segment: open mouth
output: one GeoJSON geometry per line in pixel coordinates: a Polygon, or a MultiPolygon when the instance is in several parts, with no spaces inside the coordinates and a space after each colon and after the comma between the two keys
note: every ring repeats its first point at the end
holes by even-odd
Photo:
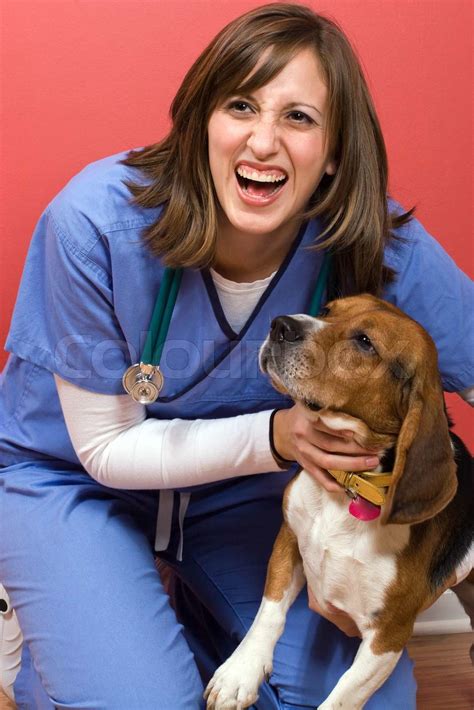
{"type": "Polygon", "coordinates": [[[273,172],[259,172],[246,169],[239,166],[235,172],[237,180],[242,191],[247,195],[256,199],[267,199],[275,195],[281,190],[288,180],[288,176],[281,174],[276,174],[273,172]]]}

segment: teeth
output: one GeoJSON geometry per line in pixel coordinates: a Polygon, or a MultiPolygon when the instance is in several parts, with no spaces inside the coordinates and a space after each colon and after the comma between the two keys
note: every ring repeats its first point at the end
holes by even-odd
{"type": "Polygon", "coordinates": [[[286,175],[274,175],[266,173],[260,173],[255,170],[251,170],[247,169],[242,166],[238,166],[237,171],[238,175],[246,179],[259,182],[272,182],[270,183],[280,182],[286,179],[286,175]]]}

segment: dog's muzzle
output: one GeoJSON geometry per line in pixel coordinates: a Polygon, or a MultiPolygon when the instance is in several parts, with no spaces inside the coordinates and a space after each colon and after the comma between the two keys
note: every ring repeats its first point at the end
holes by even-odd
{"type": "Polygon", "coordinates": [[[318,329],[318,322],[313,318],[304,314],[290,315],[282,315],[274,318],[271,324],[271,328],[269,334],[260,351],[260,366],[263,372],[268,373],[268,366],[270,365],[273,375],[277,374],[286,367],[284,363],[292,359],[292,354],[296,353],[313,330],[318,329]]]}

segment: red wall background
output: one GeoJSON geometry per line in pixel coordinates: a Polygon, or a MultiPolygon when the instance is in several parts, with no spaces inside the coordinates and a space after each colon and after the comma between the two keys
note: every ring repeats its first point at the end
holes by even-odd
{"type": "MultiPolygon", "coordinates": [[[[0,339],[4,342],[26,251],[34,224],[47,203],[72,175],[89,162],[115,152],[156,141],[168,128],[168,106],[187,68],[212,37],[228,21],[250,8],[263,4],[262,0],[0,0],[1,39],[0,286],[0,339]]],[[[420,220],[467,273],[474,274],[472,202],[472,0],[308,0],[306,4],[338,21],[356,46],[367,74],[385,134],[391,166],[390,191],[406,208],[416,203],[420,220]]],[[[449,406],[458,423],[457,429],[473,449],[474,436],[471,432],[469,407],[454,395],[449,397],[449,406]]],[[[0,366],[7,354],[1,353],[0,366]]]]}

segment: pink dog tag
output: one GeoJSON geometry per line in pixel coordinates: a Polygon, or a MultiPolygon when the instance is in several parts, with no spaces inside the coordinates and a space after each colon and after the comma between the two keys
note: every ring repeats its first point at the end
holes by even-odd
{"type": "Polygon", "coordinates": [[[350,501],[349,511],[352,516],[363,521],[370,521],[375,519],[380,516],[381,508],[362,497],[358,496],[350,501]]]}

